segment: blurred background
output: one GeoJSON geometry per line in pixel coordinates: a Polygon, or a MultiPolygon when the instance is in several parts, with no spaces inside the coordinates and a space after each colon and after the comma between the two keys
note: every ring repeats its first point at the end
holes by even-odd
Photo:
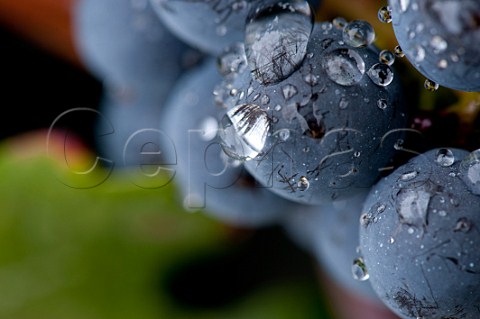
{"type": "MultiPolygon", "coordinates": [[[[314,259],[301,251],[277,227],[255,230],[227,226],[198,213],[184,212],[173,186],[150,190],[137,187],[127,177],[99,169],[86,177],[72,174],[70,169],[85,170],[95,163],[95,117],[90,113],[63,122],[50,132],[50,127],[61,114],[74,108],[98,109],[103,90],[101,82],[86,71],[76,52],[72,32],[72,10],[75,0],[0,0],[0,68],[3,80],[0,88],[2,103],[0,146],[0,317],[20,319],[174,318],[312,318],[388,318],[386,313],[334,285],[317,267],[314,259]],[[72,183],[86,185],[81,189],[69,187],[72,183]]],[[[407,74],[412,71],[406,66],[405,77],[411,77],[413,105],[421,105],[417,110],[419,126],[425,118],[438,118],[425,136],[437,136],[446,126],[456,128],[443,142],[452,144],[466,136],[465,146],[477,142],[468,140],[473,135],[462,132],[462,123],[468,123],[467,128],[478,127],[478,103],[471,109],[464,106],[478,99],[478,93],[463,94],[441,89],[434,99],[421,90],[423,79],[407,74]]],[[[376,27],[379,46],[392,49],[396,44],[390,27],[377,28],[378,1],[325,0],[317,19],[324,20],[339,16],[367,19],[376,27]]]]}

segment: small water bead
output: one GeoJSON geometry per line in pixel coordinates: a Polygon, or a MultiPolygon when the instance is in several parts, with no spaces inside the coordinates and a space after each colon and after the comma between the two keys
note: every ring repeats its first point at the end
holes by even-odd
{"type": "Polygon", "coordinates": [[[459,218],[454,229],[452,230],[455,232],[462,232],[466,233],[469,232],[472,226],[472,223],[466,218],[459,218]]]}
{"type": "Polygon", "coordinates": [[[257,105],[253,104],[240,104],[226,113],[222,120],[222,130],[219,131],[219,135],[222,141],[221,146],[225,153],[232,158],[240,160],[249,160],[254,158],[263,150],[270,127],[270,121],[266,112],[257,105]]]}
{"type": "Polygon", "coordinates": [[[439,149],[436,154],[436,159],[435,159],[437,164],[444,167],[449,167],[453,165],[455,161],[455,158],[453,152],[449,149],[444,149],[439,149]]]}
{"type": "Polygon", "coordinates": [[[438,68],[444,70],[442,69],[446,69],[448,66],[448,61],[445,59],[441,59],[437,64],[438,68]]]}
{"type": "Polygon", "coordinates": [[[334,18],[332,21],[333,26],[338,29],[343,30],[343,29],[347,24],[348,22],[342,17],[336,17],[338,18],[334,18]]]}
{"type": "Polygon", "coordinates": [[[379,109],[384,110],[388,107],[388,103],[386,99],[380,99],[377,101],[377,105],[379,109]]]}
{"type": "Polygon", "coordinates": [[[209,141],[214,139],[217,135],[218,130],[219,126],[218,121],[214,117],[208,116],[201,122],[200,127],[202,134],[201,138],[205,141],[209,141]]]}
{"type": "Polygon", "coordinates": [[[297,186],[298,190],[303,191],[307,191],[309,189],[310,185],[310,183],[308,179],[304,176],[301,176],[297,184],[297,186]]]}
{"type": "Polygon", "coordinates": [[[434,53],[437,54],[442,52],[446,50],[448,46],[448,43],[441,37],[437,35],[436,35],[434,36],[433,36],[430,42],[430,46],[434,49],[434,53]]]}
{"type": "Polygon", "coordinates": [[[263,105],[267,105],[270,101],[270,97],[268,95],[264,95],[263,97],[262,95],[261,102],[263,105]]]}
{"type": "Polygon", "coordinates": [[[402,49],[398,44],[394,49],[394,53],[396,57],[403,58],[405,55],[402,49]]]}
{"type": "Polygon", "coordinates": [[[465,157],[462,161],[459,169],[460,177],[467,187],[473,194],[480,195],[480,149],[475,151],[474,151],[465,157]]]}
{"type": "Polygon", "coordinates": [[[280,129],[274,134],[277,135],[279,139],[283,141],[287,141],[289,139],[290,135],[290,130],[288,129],[280,129]]]}
{"type": "Polygon", "coordinates": [[[448,214],[447,213],[445,210],[440,210],[438,213],[439,216],[444,217],[448,214]]]}
{"type": "Polygon", "coordinates": [[[388,241],[389,244],[393,244],[395,241],[396,240],[392,237],[390,237],[388,241]]]}
{"type": "Polygon", "coordinates": [[[410,0],[399,0],[400,8],[400,9],[402,12],[406,12],[409,6],[410,2],[410,0]]]}
{"type": "Polygon", "coordinates": [[[339,108],[342,109],[346,109],[348,107],[349,103],[348,99],[344,97],[343,96],[340,100],[339,104],[339,108]]]}
{"type": "Polygon", "coordinates": [[[429,91],[432,92],[437,91],[439,87],[439,85],[435,82],[429,79],[426,79],[424,83],[424,88],[429,91]]]}
{"type": "Polygon", "coordinates": [[[298,90],[294,85],[288,84],[282,87],[282,93],[285,100],[287,101],[289,100],[298,93],[298,90]]]}
{"type": "Polygon", "coordinates": [[[382,50],[379,55],[379,62],[390,66],[393,65],[393,64],[395,60],[395,54],[388,50],[382,50]]]}
{"type": "Polygon", "coordinates": [[[298,67],[305,57],[307,46],[313,27],[314,19],[310,6],[307,1],[300,1],[289,0],[280,2],[268,2],[264,5],[257,5],[252,8],[247,18],[245,41],[245,52],[249,66],[255,79],[263,84],[267,84],[276,83],[290,76],[298,67]]]}
{"type": "Polygon", "coordinates": [[[359,158],[361,156],[361,152],[359,151],[357,151],[353,153],[353,155],[355,158],[359,158]]]}
{"type": "Polygon", "coordinates": [[[394,74],[392,70],[388,65],[380,63],[377,63],[371,67],[367,73],[370,78],[376,85],[384,87],[389,85],[393,80],[394,76],[394,74]]]}
{"type": "Polygon", "coordinates": [[[346,25],[343,30],[343,39],[346,44],[355,47],[364,47],[370,45],[375,39],[375,32],[372,26],[367,21],[359,20],[354,20],[346,25]]]}
{"type": "Polygon", "coordinates": [[[324,59],[322,61],[322,65],[330,79],[336,83],[343,86],[351,86],[359,82],[362,78],[365,72],[365,63],[361,56],[355,51],[348,49],[337,49],[325,55],[324,59]]]}
{"type": "Polygon", "coordinates": [[[316,76],[312,74],[308,74],[303,77],[305,78],[303,78],[306,83],[313,87],[314,86],[317,84],[318,84],[318,80],[317,76],[316,76]]]}
{"type": "Polygon", "coordinates": [[[424,48],[420,45],[415,45],[410,52],[413,58],[416,63],[420,63],[425,59],[426,53],[424,48]]]}
{"type": "Polygon", "coordinates": [[[277,112],[282,110],[282,109],[281,105],[276,105],[274,108],[275,112],[276,110],[277,112]]]}
{"type": "Polygon", "coordinates": [[[352,274],[354,279],[360,281],[365,281],[369,279],[369,274],[367,270],[366,266],[363,260],[363,258],[359,257],[360,258],[356,258],[353,262],[352,269],[352,274]]]}
{"type": "Polygon", "coordinates": [[[378,12],[378,20],[384,23],[391,23],[392,21],[392,10],[387,6],[383,6],[385,7],[381,7],[378,12]]]}
{"type": "Polygon", "coordinates": [[[418,176],[418,172],[416,171],[411,171],[413,172],[408,172],[401,175],[400,178],[403,181],[408,181],[413,179],[417,177],[418,176]]]}

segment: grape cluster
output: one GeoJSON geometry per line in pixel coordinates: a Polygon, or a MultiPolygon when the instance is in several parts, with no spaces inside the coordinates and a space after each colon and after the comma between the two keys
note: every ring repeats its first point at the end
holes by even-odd
{"type": "Polygon", "coordinates": [[[106,117],[98,125],[99,149],[126,169],[141,168],[139,173],[155,176],[161,164],[170,165],[167,171],[172,181],[177,184],[183,206],[189,210],[203,210],[224,222],[248,228],[280,223],[297,243],[317,257],[318,261],[337,282],[355,292],[382,301],[402,318],[480,318],[480,151],[439,148],[422,153],[404,147],[420,122],[421,130],[430,127],[412,113],[410,92],[401,85],[405,72],[399,72],[394,60],[404,56],[427,78],[426,89],[436,90],[439,85],[465,91],[480,91],[480,7],[476,0],[392,0],[377,12],[381,22],[392,22],[399,45],[393,52],[375,47],[375,30],[367,21],[336,18],[332,21],[316,22],[314,14],[320,5],[318,1],[291,0],[80,0],[76,12],[77,45],[87,67],[105,83],[106,93],[101,111],[106,117]],[[398,156],[399,151],[417,157],[398,156]]]}

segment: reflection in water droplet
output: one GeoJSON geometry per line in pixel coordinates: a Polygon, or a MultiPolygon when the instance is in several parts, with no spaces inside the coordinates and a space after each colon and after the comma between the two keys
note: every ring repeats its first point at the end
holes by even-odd
{"type": "Polygon", "coordinates": [[[241,104],[226,113],[222,120],[222,126],[223,130],[220,130],[219,135],[222,140],[222,148],[227,155],[235,159],[242,160],[249,160],[254,158],[261,152],[264,147],[270,126],[270,121],[266,112],[257,105],[253,104],[241,104]]]}
{"type": "Polygon", "coordinates": [[[455,159],[454,155],[452,151],[448,149],[439,149],[436,154],[436,156],[435,160],[437,164],[444,167],[448,167],[453,165],[455,161],[455,159]]]}
{"type": "Polygon", "coordinates": [[[378,108],[384,110],[388,107],[388,103],[386,99],[379,99],[377,102],[377,104],[378,108]]]}
{"type": "Polygon", "coordinates": [[[407,10],[409,6],[410,0],[399,0],[400,6],[400,10],[403,12],[407,11],[407,10]]]}
{"type": "Polygon", "coordinates": [[[351,86],[359,82],[362,78],[365,71],[365,62],[357,52],[347,49],[337,49],[325,55],[322,64],[329,78],[336,83],[345,86],[351,86]]]}
{"type": "Polygon", "coordinates": [[[223,51],[221,55],[217,59],[217,67],[221,75],[225,77],[233,76],[244,71],[247,65],[244,47],[243,43],[236,43],[223,51]]]}
{"type": "Polygon", "coordinates": [[[376,63],[378,64],[375,64],[369,69],[367,73],[369,77],[376,85],[384,87],[389,85],[393,80],[394,76],[394,74],[392,70],[389,65],[380,63],[376,63]]]}
{"type": "Polygon", "coordinates": [[[405,55],[402,49],[398,44],[394,49],[394,53],[397,57],[401,58],[405,56],[405,55]]]}
{"type": "Polygon", "coordinates": [[[352,269],[352,274],[354,279],[360,281],[365,281],[369,279],[369,274],[367,270],[366,266],[363,260],[363,258],[359,257],[360,258],[356,258],[353,262],[352,269]]]}
{"type": "Polygon", "coordinates": [[[416,188],[405,188],[400,190],[397,195],[396,200],[396,208],[402,223],[415,226],[422,226],[426,225],[427,221],[427,216],[428,206],[430,202],[431,197],[430,193],[426,191],[425,187],[420,187],[416,188]]]}
{"type": "Polygon", "coordinates": [[[462,161],[459,169],[460,177],[463,181],[467,187],[469,191],[476,195],[480,195],[480,149],[475,151],[474,151],[465,157],[462,161]]]}
{"type": "Polygon", "coordinates": [[[304,176],[301,176],[297,184],[297,188],[301,191],[307,191],[309,189],[310,185],[310,183],[308,179],[304,176]]]}
{"type": "Polygon", "coordinates": [[[289,0],[276,3],[268,2],[266,6],[258,5],[251,10],[247,19],[245,43],[245,50],[249,66],[252,71],[253,76],[260,82],[264,84],[276,83],[286,78],[297,69],[305,57],[307,46],[313,26],[313,14],[307,1],[299,1],[289,0]]]}
{"type": "Polygon", "coordinates": [[[393,64],[395,60],[395,55],[391,52],[387,50],[382,50],[379,55],[379,62],[386,64],[390,66],[393,65],[393,64]]]}
{"type": "Polygon", "coordinates": [[[378,20],[384,23],[390,23],[392,20],[392,14],[391,16],[392,11],[391,11],[390,7],[387,6],[381,7],[378,12],[378,20]]]}
{"type": "Polygon", "coordinates": [[[346,25],[343,30],[343,39],[346,44],[355,47],[364,47],[370,45],[375,39],[375,32],[373,28],[367,21],[359,20],[354,20],[346,25]]]}

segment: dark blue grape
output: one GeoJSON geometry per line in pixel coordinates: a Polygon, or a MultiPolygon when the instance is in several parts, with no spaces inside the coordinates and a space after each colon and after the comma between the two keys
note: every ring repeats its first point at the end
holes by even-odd
{"type": "Polygon", "coordinates": [[[415,68],[421,72],[427,78],[443,86],[464,91],[480,91],[480,35],[480,2],[476,0],[464,0],[460,1],[444,0],[390,0],[389,3],[392,10],[393,28],[398,41],[405,55],[415,68]]]}
{"type": "MultiPolygon", "coordinates": [[[[383,168],[393,155],[394,149],[391,144],[385,143],[385,138],[406,124],[399,79],[395,76],[390,84],[376,79],[379,73],[366,71],[378,63],[378,51],[375,47],[353,48],[343,43],[342,32],[328,23],[315,25],[303,61],[289,77],[276,83],[264,83],[246,70],[224,89],[229,95],[225,102],[228,109],[224,123],[224,148],[230,156],[246,161],[245,166],[254,177],[273,191],[286,198],[304,203],[319,204],[341,197],[346,197],[371,186],[379,175],[379,169],[383,168]]],[[[278,65],[273,63],[263,69],[271,68],[273,75],[278,65]]],[[[394,75],[393,69],[387,66],[388,70],[380,75],[394,75]]],[[[286,48],[287,53],[293,48],[286,48]]]]}
{"type": "MultiPolygon", "coordinates": [[[[480,252],[479,248],[480,236],[480,197],[472,192],[474,188],[464,180],[465,171],[462,167],[473,167],[467,151],[452,149],[435,149],[414,158],[378,183],[371,191],[366,201],[361,219],[360,233],[361,253],[364,265],[374,289],[380,298],[395,312],[404,318],[438,318],[471,319],[480,317],[480,252]]],[[[480,170],[476,167],[476,177],[480,170]]]]}
{"type": "Polygon", "coordinates": [[[175,181],[179,186],[186,209],[202,209],[219,219],[228,223],[241,226],[259,226],[273,223],[296,205],[280,198],[263,188],[256,187],[255,182],[246,172],[240,162],[232,160],[223,153],[217,137],[219,126],[217,118],[221,110],[215,105],[213,92],[216,85],[222,80],[215,67],[214,63],[208,63],[192,73],[187,73],[177,85],[167,105],[168,114],[162,120],[162,126],[173,141],[176,149],[177,161],[175,181]]]}
{"type": "Polygon", "coordinates": [[[361,215],[363,203],[367,193],[363,192],[346,200],[336,201],[320,206],[303,206],[287,215],[283,224],[290,237],[301,247],[314,255],[319,263],[333,280],[350,291],[376,302],[381,303],[368,282],[355,280],[352,275],[352,261],[359,246],[358,221],[361,215]]]}

